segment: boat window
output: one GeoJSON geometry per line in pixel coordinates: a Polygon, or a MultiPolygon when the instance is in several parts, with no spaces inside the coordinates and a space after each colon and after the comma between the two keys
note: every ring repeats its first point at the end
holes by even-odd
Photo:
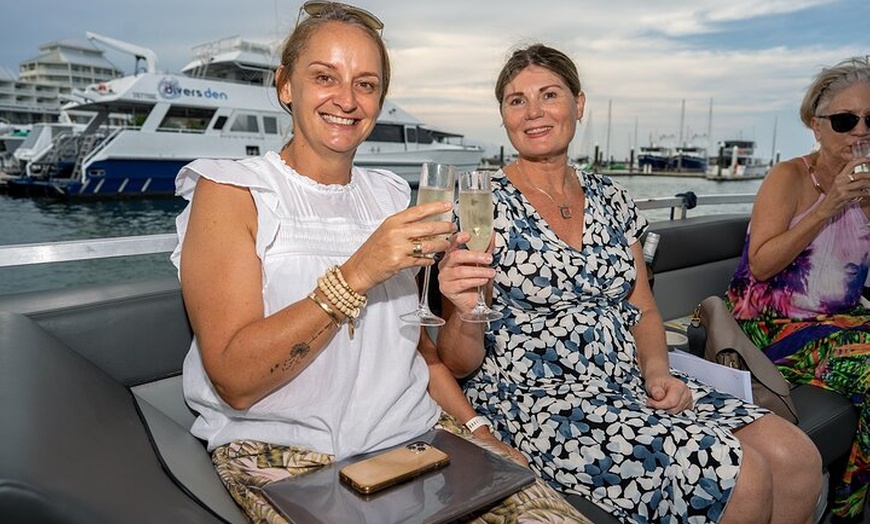
{"type": "Polygon", "coordinates": [[[211,120],[215,110],[206,108],[196,108],[172,106],[167,112],[162,121],[158,129],[162,131],[169,131],[192,132],[202,133],[211,120]]]}
{"type": "Polygon", "coordinates": [[[224,127],[226,123],[228,118],[227,117],[222,115],[217,118],[213,128],[216,130],[222,130],[224,127]]]}
{"type": "Polygon", "coordinates": [[[417,129],[413,127],[405,127],[406,137],[406,142],[411,143],[417,143],[417,129]]]}
{"type": "Polygon", "coordinates": [[[418,128],[417,138],[417,142],[423,144],[430,144],[434,142],[434,137],[432,131],[428,130],[424,128],[418,128]]]}
{"type": "Polygon", "coordinates": [[[378,123],[367,140],[371,142],[387,142],[404,143],[404,128],[402,125],[392,124],[384,124],[378,123]]]}
{"type": "Polygon", "coordinates": [[[264,133],[268,134],[278,135],[278,127],[277,118],[269,116],[264,116],[263,121],[264,133]]]}
{"type": "Polygon", "coordinates": [[[259,132],[259,128],[256,115],[250,114],[238,114],[236,117],[231,126],[230,131],[237,132],[244,132],[257,133],[259,132]]]}
{"type": "Polygon", "coordinates": [[[63,134],[72,134],[72,126],[53,126],[49,129],[51,130],[51,135],[52,139],[56,137],[63,134]]]}

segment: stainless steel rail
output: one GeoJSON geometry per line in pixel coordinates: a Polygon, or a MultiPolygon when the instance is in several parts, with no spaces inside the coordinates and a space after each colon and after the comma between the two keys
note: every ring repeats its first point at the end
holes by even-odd
{"type": "MultiPolygon", "coordinates": [[[[174,250],[177,244],[177,234],[150,235],[39,243],[0,246],[0,267],[20,266],[60,262],[109,258],[166,253],[174,250]]],[[[685,219],[690,209],[688,199],[684,197],[658,197],[634,200],[640,210],[671,209],[671,219],[685,219]],[[679,215],[674,217],[678,209],[679,215]]],[[[755,194],[723,194],[721,195],[700,195],[696,196],[697,206],[753,203],[755,194]]]]}
{"type": "Polygon", "coordinates": [[[685,197],[660,197],[644,199],[635,199],[635,203],[639,209],[643,210],[664,209],[671,208],[671,219],[682,219],[687,217],[688,211],[694,207],[713,205],[744,204],[750,204],[754,202],[756,194],[718,194],[716,195],[696,195],[696,206],[689,207],[689,200],[685,197]],[[675,217],[675,210],[680,210],[679,216],[675,217]]]}
{"type": "Polygon", "coordinates": [[[177,234],[152,235],[106,238],[87,240],[24,244],[0,246],[0,267],[6,267],[83,260],[154,254],[170,252],[174,250],[177,244],[177,234]]]}

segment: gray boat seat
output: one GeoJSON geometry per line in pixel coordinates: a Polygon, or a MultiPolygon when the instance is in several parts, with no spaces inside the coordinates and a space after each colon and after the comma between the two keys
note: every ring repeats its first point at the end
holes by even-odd
{"type": "MultiPolygon", "coordinates": [[[[654,294],[663,317],[668,330],[684,330],[695,307],[705,298],[712,295],[724,295],[741,256],[749,219],[745,214],[726,217],[716,215],[694,217],[689,219],[655,224],[654,230],[661,235],[658,250],[653,265],[655,276],[654,294]]],[[[800,428],[807,433],[819,449],[825,465],[830,465],[850,451],[857,423],[857,413],[850,401],[841,395],[813,386],[801,385],[793,388],[792,396],[798,410],[800,428]]]]}
{"type": "MultiPolygon", "coordinates": [[[[29,318],[20,314],[0,312],[0,429],[0,522],[93,523],[135,523],[174,522],[219,523],[227,521],[190,496],[166,472],[155,454],[130,390],[47,332],[29,318]]],[[[189,447],[208,459],[204,448],[180,426],[175,436],[190,438],[189,447]]],[[[209,463],[209,473],[215,475],[209,463]]]]}
{"type": "Polygon", "coordinates": [[[132,387],[135,398],[155,447],[159,453],[164,466],[176,480],[193,495],[229,522],[235,524],[245,524],[247,520],[228,493],[218,477],[204,443],[195,438],[189,431],[196,416],[188,407],[184,401],[181,375],[172,377],[132,387]]]}

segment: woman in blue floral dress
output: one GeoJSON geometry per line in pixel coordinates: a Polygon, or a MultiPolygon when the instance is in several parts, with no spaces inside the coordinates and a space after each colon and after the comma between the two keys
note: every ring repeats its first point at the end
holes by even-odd
{"type": "Polygon", "coordinates": [[[460,232],[441,264],[439,278],[448,322],[439,333],[438,348],[443,361],[459,376],[467,376],[466,393],[479,412],[488,418],[499,435],[522,451],[538,473],[558,489],[590,498],[623,522],[809,522],[820,490],[821,466],[817,449],[798,428],[771,413],[670,371],[662,321],[646,279],[639,240],[648,225],[625,192],[608,178],[576,169],[567,164],[567,150],[585,101],[573,62],[563,54],[540,44],[515,52],[502,71],[496,89],[505,129],[520,158],[492,177],[495,216],[492,255],[458,248],[470,236],[460,232]],[[488,325],[463,322],[458,315],[473,307],[475,287],[491,281],[492,306],[504,316],[488,325]]]}

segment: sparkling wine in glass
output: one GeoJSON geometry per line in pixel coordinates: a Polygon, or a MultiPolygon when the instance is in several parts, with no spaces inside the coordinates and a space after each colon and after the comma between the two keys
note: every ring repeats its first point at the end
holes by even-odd
{"type": "MultiPolygon", "coordinates": [[[[490,184],[490,173],[486,171],[472,171],[461,173],[459,178],[460,182],[459,201],[460,229],[471,234],[471,238],[465,245],[472,251],[485,251],[489,244],[493,229],[493,217],[494,209],[490,184]]],[[[486,305],[484,297],[484,286],[478,286],[477,293],[477,303],[469,312],[459,315],[463,321],[480,323],[493,321],[502,318],[501,314],[491,309],[486,305]]]]}
{"type": "MultiPolygon", "coordinates": [[[[861,140],[856,142],[852,145],[852,150],[853,158],[856,159],[870,158],[870,141],[865,141],[861,140]]],[[[859,173],[870,172],[870,167],[865,164],[855,166],[854,173],[859,173]]]]}
{"type": "MultiPolygon", "coordinates": [[[[439,201],[453,202],[455,195],[456,175],[455,166],[439,163],[424,163],[421,168],[421,174],[417,194],[416,205],[439,201]]],[[[431,266],[425,266],[422,287],[417,308],[413,311],[400,315],[401,320],[408,323],[425,326],[442,326],[446,321],[432,312],[428,302],[428,294],[431,266]]],[[[452,221],[452,211],[447,211],[443,213],[425,218],[424,221],[452,221]]]]}
{"type": "MultiPolygon", "coordinates": [[[[855,159],[870,158],[870,141],[860,140],[851,145],[853,157],[855,159]]],[[[863,164],[855,167],[853,173],[857,174],[870,172],[870,166],[863,164]]],[[[862,224],[861,228],[865,229],[870,228],[870,222],[862,224]]]]}

